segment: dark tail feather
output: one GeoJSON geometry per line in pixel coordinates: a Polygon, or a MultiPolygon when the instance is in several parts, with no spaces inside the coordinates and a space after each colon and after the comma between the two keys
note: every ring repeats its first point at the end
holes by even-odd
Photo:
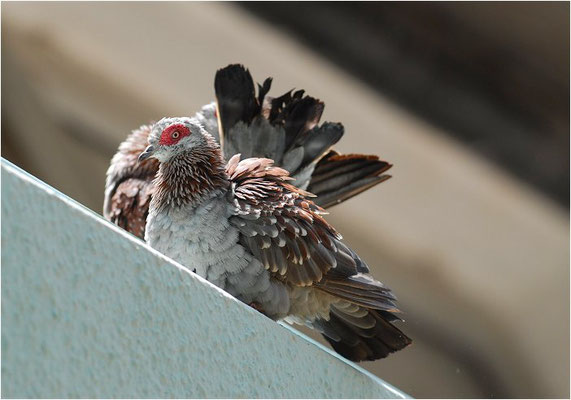
{"type": "Polygon", "coordinates": [[[401,320],[396,314],[400,312],[395,304],[396,300],[390,289],[367,274],[360,273],[349,276],[343,276],[343,270],[332,269],[315,287],[337,298],[337,302],[332,303],[330,307],[329,320],[321,319],[313,322],[313,326],[320,331],[331,344],[334,349],[345,357],[353,361],[374,360],[384,357],[409,345],[413,341],[391,323],[401,320]]]}
{"type": "Polygon", "coordinates": [[[387,162],[380,160],[377,156],[371,155],[353,154],[341,155],[332,150],[320,160],[312,174],[311,179],[307,190],[318,196],[314,201],[322,207],[326,208],[342,202],[390,178],[391,176],[383,173],[393,166],[387,162]]]}
{"type": "MultiPolygon", "coordinates": [[[[221,138],[237,123],[241,121],[245,123],[249,124],[255,116],[260,111],[260,107],[255,95],[255,88],[251,75],[247,69],[241,65],[235,64],[217,71],[214,84],[218,108],[219,125],[221,134],[221,138]]],[[[269,90],[270,82],[266,82],[267,90],[269,90]]]]}
{"type": "Polygon", "coordinates": [[[283,126],[286,133],[286,148],[290,149],[303,140],[307,133],[316,126],[319,122],[324,109],[324,103],[319,100],[309,96],[304,96],[304,90],[298,90],[292,94],[291,91],[277,98],[272,99],[268,118],[271,124],[275,126],[283,126]]]}
{"type": "Polygon", "coordinates": [[[334,350],[347,359],[358,362],[367,360],[371,361],[383,358],[394,352],[402,349],[412,343],[412,340],[392,324],[398,317],[388,312],[378,311],[359,307],[358,311],[353,313],[332,306],[329,320],[318,319],[313,323],[314,327],[320,330],[326,340],[330,343],[334,350]]]}
{"type": "Polygon", "coordinates": [[[303,90],[290,91],[279,97],[273,98],[267,96],[272,84],[271,78],[266,79],[262,85],[258,85],[258,97],[256,97],[254,83],[250,73],[243,65],[233,64],[217,71],[215,79],[215,88],[218,107],[218,117],[220,129],[220,143],[226,159],[240,152],[242,158],[261,157],[273,159],[276,165],[288,170],[295,179],[294,185],[302,189],[307,189],[317,195],[316,202],[323,207],[330,207],[354,196],[389,178],[389,175],[381,175],[392,166],[375,156],[361,155],[341,155],[330,149],[340,140],[344,133],[344,127],[338,123],[327,123],[319,124],[324,108],[324,102],[305,94],[303,90]]]}

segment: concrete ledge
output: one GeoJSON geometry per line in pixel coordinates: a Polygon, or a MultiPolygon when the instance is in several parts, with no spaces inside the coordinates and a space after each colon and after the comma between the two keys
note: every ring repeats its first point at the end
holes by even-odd
{"type": "Polygon", "coordinates": [[[402,398],[406,395],[355,365],[340,358],[327,349],[290,328],[274,323],[178,264],[170,260],[74,201],[2,159],[2,397],[165,397],[342,398],[347,397],[402,398]]]}

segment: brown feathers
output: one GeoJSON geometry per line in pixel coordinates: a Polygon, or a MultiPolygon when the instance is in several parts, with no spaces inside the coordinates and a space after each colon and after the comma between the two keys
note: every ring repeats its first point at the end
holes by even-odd
{"type": "Polygon", "coordinates": [[[174,157],[167,162],[161,163],[154,183],[155,189],[152,200],[153,205],[158,208],[169,205],[182,206],[199,200],[205,195],[216,189],[228,187],[228,183],[224,168],[224,164],[218,146],[211,137],[205,136],[208,143],[203,146],[194,148],[174,157]]]}
{"type": "MultiPolygon", "coordinates": [[[[276,279],[292,286],[310,287],[332,297],[328,319],[318,315],[310,324],[321,331],[337,352],[354,361],[375,360],[408,346],[412,341],[391,323],[400,319],[393,314],[400,312],[395,303],[396,299],[390,289],[368,275],[369,269],[359,256],[343,243],[339,234],[322,217],[324,210],[306,197],[308,193],[289,184],[287,171],[273,166],[271,160],[252,158],[240,161],[237,154],[228,163],[226,171],[232,183],[235,214],[229,221],[241,232],[240,243],[250,251],[276,279]]],[[[355,163],[359,163],[366,170],[359,177],[376,176],[391,166],[374,157],[331,155],[328,163],[322,166],[317,184],[335,176],[331,171],[341,171],[340,183],[344,181],[343,175],[350,175],[355,173],[355,163]]]]}
{"type": "Polygon", "coordinates": [[[336,249],[335,241],[340,239],[340,235],[321,216],[325,211],[305,197],[312,195],[286,182],[291,179],[286,171],[272,165],[272,161],[267,159],[248,159],[238,162],[240,156],[235,156],[229,161],[226,171],[233,185],[233,193],[236,215],[231,218],[231,223],[237,227],[243,235],[242,242],[273,274],[278,279],[296,285],[306,286],[321,280],[326,272],[337,265],[334,253],[336,249]]]}
{"type": "Polygon", "coordinates": [[[138,164],[137,158],[147,145],[147,139],[151,129],[147,124],[132,132],[124,142],[120,145],[119,150],[112,159],[107,178],[104,205],[104,217],[140,238],[144,238],[144,231],[150,200],[154,191],[152,182],[158,169],[158,163],[157,159],[150,159],[138,164]]]}
{"type": "Polygon", "coordinates": [[[139,179],[127,179],[118,185],[111,199],[111,211],[109,217],[110,221],[131,233],[140,238],[144,238],[145,229],[151,197],[153,190],[152,182],[139,179]]]}

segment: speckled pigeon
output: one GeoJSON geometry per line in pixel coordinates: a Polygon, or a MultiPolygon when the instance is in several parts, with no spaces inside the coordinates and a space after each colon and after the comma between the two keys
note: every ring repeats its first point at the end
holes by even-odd
{"type": "MultiPolygon", "coordinates": [[[[145,240],[152,246],[273,319],[307,325],[321,332],[337,352],[349,359],[357,361],[378,359],[407,346],[412,341],[392,324],[398,320],[394,294],[388,288],[371,277],[366,263],[342,241],[340,235],[323,219],[324,210],[312,200],[322,199],[322,205],[333,205],[387,178],[382,173],[391,166],[373,157],[340,155],[330,150],[343,134],[342,125],[329,123],[318,125],[323,108],[322,103],[299,92],[272,99],[266,96],[272,81],[266,80],[255,97],[251,75],[241,66],[233,65],[218,71],[215,82],[217,110],[208,106],[194,118],[164,118],[152,126],[133,133],[119,150],[133,159],[137,153],[129,148],[141,136],[148,136],[149,145],[139,156],[144,172],[138,175],[132,171],[105,196],[113,200],[122,184],[131,180],[127,190],[133,191],[122,198],[135,200],[116,215],[122,218],[124,210],[149,203],[148,217],[140,211],[135,222],[129,225],[129,217],[121,223],[138,230],[146,217],[145,240]],[[215,126],[209,113],[217,116],[221,143],[225,155],[232,156],[227,163],[215,136],[215,126]],[[147,185],[158,163],[158,173],[148,189],[147,185]],[[304,189],[316,192],[316,197],[304,189]]],[[[110,200],[108,211],[112,212],[115,202],[110,200]]]]}
{"type": "MultiPolygon", "coordinates": [[[[264,157],[273,159],[275,164],[289,171],[296,180],[295,185],[316,195],[314,202],[324,208],[332,207],[390,178],[385,172],[393,166],[374,155],[352,154],[340,154],[330,147],[344,135],[343,125],[327,123],[317,128],[324,108],[323,102],[309,96],[304,96],[304,91],[288,92],[277,98],[267,96],[271,83],[271,78],[266,79],[263,85],[259,87],[259,97],[255,97],[255,87],[250,73],[240,65],[232,65],[216,72],[215,86],[219,112],[216,103],[207,104],[194,116],[206,131],[220,143],[226,160],[239,153],[244,157],[264,157]],[[218,114],[224,128],[219,132],[218,114]]],[[[153,158],[137,163],[137,157],[146,148],[151,125],[144,125],[132,132],[120,146],[113,158],[107,173],[103,214],[109,220],[143,239],[149,204],[154,188],[152,182],[158,170],[158,162],[153,158]]]]}

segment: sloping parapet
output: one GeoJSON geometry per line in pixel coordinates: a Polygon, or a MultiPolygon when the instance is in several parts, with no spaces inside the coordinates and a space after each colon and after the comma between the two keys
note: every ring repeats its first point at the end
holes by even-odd
{"type": "Polygon", "coordinates": [[[402,398],[406,395],[289,327],[277,324],[258,313],[59,192],[2,159],[2,397],[146,397],[357,398],[402,398]]]}

